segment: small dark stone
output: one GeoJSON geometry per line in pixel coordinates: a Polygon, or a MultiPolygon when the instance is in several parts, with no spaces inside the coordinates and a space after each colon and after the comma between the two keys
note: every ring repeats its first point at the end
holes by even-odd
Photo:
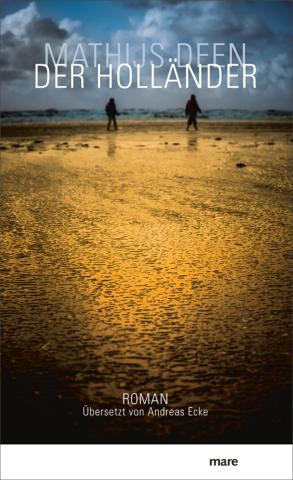
{"type": "Polygon", "coordinates": [[[93,147],[97,149],[100,148],[100,146],[96,146],[98,145],[95,146],[93,147]]]}
{"type": "Polygon", "coordinates": [[[43,140],[40,140],[38,139],[34,141],[34,144],[38,144],[43,143],[43,140]]]}
{"type": "Polygon", "coordinates": [[[28,257],[29,255],[28,253],[24,253],[20,252],[22,253],[16,254],[16,258],[20,259],[28,257]]]}
{"type": "Polygon", "coordinates": [[[15,143],[16,144],[11,144],[12,147],[17,148],[21,148],[21,144],[15,143]]]}
{"type": "Polygon", "coordinates": [[[244,163],[238,162],[240,163],[236,163],[236,165],[238,168],[242,168],[246,167],[246,164],[244,163]]]}
{"type": "Polygon", "coordinates": [[[165,142],[165,145],[168,145],[168,142],[165,142]]]}
{"type": "Polygon", "coordinates": [[[266,143],[268,144],[266,145],[273,145],[276,143],[271,141],[266,143]]]}
{"type": "Polygon", "coordinates": [[[174,142],[173,145],[180,145],[180,143],[174,142]]]}
{"type": "Polygon", "coordinates": [[[215,140],[217,141],[219,141],[223,138],[219,137],[216,137],[215,140]]]}

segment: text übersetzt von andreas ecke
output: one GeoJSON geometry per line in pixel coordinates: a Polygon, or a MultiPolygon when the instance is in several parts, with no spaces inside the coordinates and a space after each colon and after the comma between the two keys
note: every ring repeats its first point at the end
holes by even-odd
{"type": "Polygon", "coordinates": [[[82,408],[82,415],[86,417],[123,417],[127,416],[136,417],[144,416],[155,417],[181,417],[185,416],[194,417],[207,417],[209,413],[208,409],[197,406],[190,406],[182,408],[168,408],[169,396],[167,392],[152,393],[132,392],[133,393],[123,392],[122,399],[123,407],[121,408],[116,407],[112,408],[98,408],[85,404],[82,408]],[[129,408],[125,407],[126,404],[129,408]]]}
{"type": "Polygon", "coordinates": [[[72,88],[86,88],[88,78],[91,84],[94,78],[97,88],[146,89],[166,89],[171,86],[181,89],[186,89],[194,87],[215,89],[224,86],[229,89],[246,88],[256,88],[256,64],[247,62],[246,53],[246,44],[242,43],[240,47],[232,43],[198,43],[193,46],[187,43],[178,43],[174,49],[172,57],[161,43],[144,44],[132,46],[128,43],[124,44],[118,43],[114,46],[107,43],[77,43],[75,47],[64,42],[57,52],[50,43],[45,43],[44,48],[45,63],[35,63],[34,88],[44,89],[51,85],[57,89],[72,88]]]}

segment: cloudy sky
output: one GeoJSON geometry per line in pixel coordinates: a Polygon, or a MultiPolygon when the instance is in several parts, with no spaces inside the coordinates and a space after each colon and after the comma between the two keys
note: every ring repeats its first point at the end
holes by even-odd
{"type": "Polygon", "coordinates": [[[55,108],[93,108],[102,109],[109,94],[117,98],[120,108],[134,107],[173,108],[182,106],[190,93],[196,93],[203,108],[289,109],[292,104],[292,4],[291,0],[151,0],[38,0],[31,2],[20,0],[1,0],[1,41],[2,45],[1,66],[2,90],[2,109],[8,110],[55,108]],[[112,45],[128,42],[135,53],[138,44],[160,42],[165,45],[167,54],[174,52],[174,46],[181,42],[193,45],[197,43],[233,43],[237,46],[246,43],[248,63],[255,63],[257,70],[257,89],[231,90],[224,86],[214,90],[203,88],[197,91],[174,88],[163,90],[116,90],[109,92],[106,88],[98,89],[95,80],[95,71],[90,69],[84,89],[77,88],[57,90],[51,86],[45,89],[34,89],[34,63],[44,63],[44,45],[48,41],[57,53],[63,43],[67,42],[71,50],[77,43],[108,42],[112,45]]]}

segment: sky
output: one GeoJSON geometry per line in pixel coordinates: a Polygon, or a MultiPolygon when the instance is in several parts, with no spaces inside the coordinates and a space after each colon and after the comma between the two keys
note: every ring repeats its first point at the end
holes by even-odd
{"type": "MultiPolygon", "coordinates": [[[[37,0],[32,2],[21,0],[2,0],[1,5],[1,101],[3,110],[29,110],[49,108],[73,109],[78,108],[90,108],[103,109],[108,96],[114,96],[120,108],[172,108],[181,107],[191,93],[195,93],[204,109],[218,108],[273,109],[291,109],[293,96],[292,89],[293,64],[292,57],[292,0],[89,0],[37,0]],[[180,89],[175,85],[165,90],[131,88],[126,90],[115,88],[111,91],[104,87],[98,90],[96,82],[96,69],[87,69],[87,79],[84,90],[77,85],[74,89],[55,89],[52,83],[47,89],[36,89],[34,85],[34,63],[44,63],[44,44],[49,41],[55,54],[65,41],[73,52],[78,43],[86,45],[90,42],[108,42],[114,49],[118,41],[122,44],[128,43],[135,58],[140,52],[139,46],[144,42],[148,47],[151,43],[160,42],[165,46],[167,56],[172,55],[177,44],[181,42],[194,46],[198,43],[233,43],[237,46],[246,43],[248,62],[256,64],[256,89],[229,89],[224,85],[217,89],[180,89]]],[[[160,72],[163,78],[165,72],[164,67],[160,72]]],[[[144,80],[150,74],[145,72],[144,80]]]]}

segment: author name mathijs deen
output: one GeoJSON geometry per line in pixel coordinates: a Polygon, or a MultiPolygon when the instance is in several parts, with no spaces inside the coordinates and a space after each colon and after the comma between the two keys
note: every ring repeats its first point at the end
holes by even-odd
{"type": "Polygon", "coordinates": [[[168,393],[138,393],[134,392],[130,393],[124,392],[122,395],[122,403],[127,407],[119,408],[94,408],[89,405],[84,405],[82,410],[83,416],[124,416],[128,415],[133,416],[142,416],[146,415],[151,416],[185,416],[204,417],[208,416],[208,410],[198,406],[197,407],[189,406],[186,408],[166,408],[169,401],[169,397],[168,393]],[[151,406],[159,406],[162,408],[154,408],[151,406]],[[147,411],[142,407],[148,406],[147,411]]]}

